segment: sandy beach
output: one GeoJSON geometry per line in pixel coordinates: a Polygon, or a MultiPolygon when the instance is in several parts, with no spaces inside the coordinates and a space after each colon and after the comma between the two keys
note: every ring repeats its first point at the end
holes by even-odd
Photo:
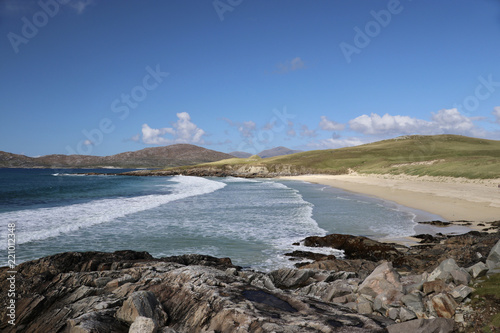
{"type": "Polygon", "coordinates": [[[461,178],[397,175],[372,175],[353,173],[347,175],[308,175],[288,177],[281,177],[284,179],[297,180],[327,185],[349,191],[392,201],[405,206],[429,212],[441,216],[449,221],[464,220],[476,222],[470,227],[478,230],[482,229],[477,223],[500,220],[500,179],[492,180],[474,180],[461,178]]]}

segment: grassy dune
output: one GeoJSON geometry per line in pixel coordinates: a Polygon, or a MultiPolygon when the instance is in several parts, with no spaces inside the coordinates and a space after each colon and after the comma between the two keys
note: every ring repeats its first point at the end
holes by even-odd
{"type": "Polygon", "coordinates": [[[500,141],[496,141],[453,135],[439,135],[435,136],[409,136],[386,140],[360,146],[337,149],[309,151],[290,155],[262,159],[254,157],[244,159],[234,158],[201,165],[217,168],[236,167],[245,165],[264,166],[271,171],[280,169],[284,166],[289,166],[293,169],[306,169],[312,172],[330,174],[340,174],[347,173],[349,169],[362,173],[424,175],[475,178],[500,178],[500,141]]]}

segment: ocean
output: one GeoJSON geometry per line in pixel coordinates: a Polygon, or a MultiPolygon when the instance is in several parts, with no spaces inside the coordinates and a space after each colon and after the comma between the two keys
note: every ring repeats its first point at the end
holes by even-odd
{"type": "MultiPolygon", "coordinates": [[[[161,257],[191,253],[206,254],[218,257],[230,257],[235,265],[266,271],[294,265],[285,254],[294,250],[311,250],[305,247],[291,245],[308,236],[341,233],[366,236],[376,239],[396,238],[412,235],[418,221],[435,219],[439,217],[384,201],[325,186],[296,181],[271,179],[207,178],[184,176],[162,177],[133,177],[112,175],[127,170],[23,169],[0,169],[0,219],[3,230],[0,234],[0,266],[7,266],[8,243],[7,238],[8,225],[15,224],[16,263],[66,251],[112,251],[128,249],[148,252],[155,257],[161,257]],[[109,173],[108,175],[88,176],[77,174],[92,171],[109,173]]],[[[341,256],[343,252],[333,249],[313,249],[316,251],[341,256]]]]}

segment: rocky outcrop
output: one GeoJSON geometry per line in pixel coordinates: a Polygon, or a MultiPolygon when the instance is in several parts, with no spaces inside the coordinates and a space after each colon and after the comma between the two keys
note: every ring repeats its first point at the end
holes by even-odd
{"type": "MultiPolygon", "coordinates": [[[[243,270],[232,265],[230,260],[194,255],[155,259],[143,252],[121,251],[113,253],[64,253],[21,264],[17,268],[16,305],[17,315],[14,327],[3,320],[0,328],[2,332],[195,332],[207,331],[228,332],[382,332],[392,321],[367,315],[362,315],[344,306],[288,289],[307,284],[319,283],[324,276],[313,271],[281,270],[267,274],[243,270]],[[260,281],[267,280],[267,286],[258,287],[260,281]]],[[[5,291],[7,268],[2,268],[0,272],[1,289],[5,291]]],[[[2,304],[8,302],[6,292],[0,295],[2,304]]],[[[6,307],[1,307],[1,317],[6,318],[6,307]]]]}
{"type": "Polygon", "coordinates": [[[323,237],[315,236],[308,237],[304,239],[304,245],[311,247],[331,247],[336,249],[343,250],[347,259],[363,259],[375,261],[382,260],[392,260],[402,255],[397,245],[378,242],[363,236],[355,236],[343,234],[331,234],[323,237]]]}

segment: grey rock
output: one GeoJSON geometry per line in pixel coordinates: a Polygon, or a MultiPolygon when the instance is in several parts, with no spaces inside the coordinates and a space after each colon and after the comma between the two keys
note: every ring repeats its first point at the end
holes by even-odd
{"type": "Polygon", "coordinates": [[[371,314],[373,311],[371,303],[369,300],[362,296],[359,296],[356,302],[357,304],[357,312],[361,314],[371,314]]]}
{"type": "Polygon", "coordinates": [[[138,316],[132,324],[129,329],[128,333],[156,333],[158,328],[157,324],[156,323],[153,319],[141,316],[138,316]]]}
{"type": "Polygon", "coordinates": [[[167,315],[163,310],[154,293],[150,291],[137,291],[132,294],[124,303],[121,308],[117,311],[116,316],[118,319],[128,323],[132,323],[140,316],[153,319],[161,326],[167,321],[167,315]]]}
{"type": "Polygon", "coordinates": [[[461,302],[469,296],[474,290],[473,288],[464,285],[460,285],[451,290],[450,294],[457,302],[461,302]]]}
{"type": "Polygon", "coordinates": [[[360,294],[364,294],[376,297],[381,294],[393,290],[400,292],[403,292],[403,287],[400,281],[400,275],[393,267],[391,262],[385,262],[380,265],[365,279],[361,285],[359,285],[358,291],[360,294]]]}
{"type": "Polygon", "coordinates": [[[373,303],[374,310],[379,312],[384,315],[389,308],[394,307],[399,307],[403,305],[401,298],[405,295],[400,292],[394,289],[390,289],[376,296],[373,303]]]}
{"type": "Polygon", "coordinates": [[[399,316],[400,310],[397,308],[390,308],[387,312],[387,317],[388,317],[393,320],[396,320],[399,316]]]}
{"type": "Polygon", "coordinates": [[[467,285],[469,284],[472,278],[470,274],[463,268],[459,268],[459,269],[451,271],[451,275],[455,284],[460,285],[460,284],[467,285]]]}
{"type": "MultiPolygon", "coordinates": [[[[425,308],[423,303],[422,296],[418,293],[411,293],[413,294],[409,294],[402,296],[401,300],[407,308],[416,314],[422,317],[425,312],[425,308]]],[[[406,319],[409,320],[414,318],[409,318],[411,319],[406,319]]]]}
{"type": "Polygon", "coordinates": [[[451,272],[459,269],[460,268],[456,263],[454,259],[449,259],[442,261],[438,267],[432,272],[431,273],[428,278],[428,281],[434,281],[439,279],[445,281],[446,283],[451,282],[453,278],[451,272]]]}
{"type": "Polygon", "coordinates": [[[488,269],[487,265],[482,262],[479,262],[475,264],[467,269],[474,279],[485,275],[488,271],[488,269]]]}
{"type": "Polygon", "coordinates": [[[67,321],[68,332],[73,333],[83,333],[106,332],[124,332],[128,329],[125,325],[114,318],[115,311],[109,310],[99,311],[94,312],[86,313],[78,317],[67,321]]]}
{"type": "Polygon", "coordinates": [[[416,313],[411,310],[401,307],[399,313],[399,317],[402,322],[404,322],[417,318],[417,317],[416,313]]]}
{"type": "Polygon", "coordinates": [[[346,280],[337,280],[332,282],[321,282],[315,283],[297,290],[296,292],[303,295],[311,296],[316,297],[324,301],[329,302],[333,302],[333,299],[340,297],[349,295],[355,291],[357,286],[355,283],[353,284],[346,280]]]}
{"type": "Polygon", "coordinates": [[[453,332],[454,325],[454,321],[452,319],[438,318],[432,319],[418,319],[392,325],[388,326],[387,329],[389,333],[399,333],[403,332],[420,333],[448,333],[453,332]]]}
{"type": "Polygon", "coordinates": [[[486,264],[490,270],[498,268],[500,265],[500,239],[493,247],[490,252],[487,258],[486,263],[486,264]]]}
{"type": "Polygon", "coordinates": [[[286,289],[302,287],[312,282],[310,278],[314,276],[315,272],[311,270],[303,269],[281,268],[283,269],[276,270],[269,273],[268,275],[275,286],[282,289],[286,289]]]}

